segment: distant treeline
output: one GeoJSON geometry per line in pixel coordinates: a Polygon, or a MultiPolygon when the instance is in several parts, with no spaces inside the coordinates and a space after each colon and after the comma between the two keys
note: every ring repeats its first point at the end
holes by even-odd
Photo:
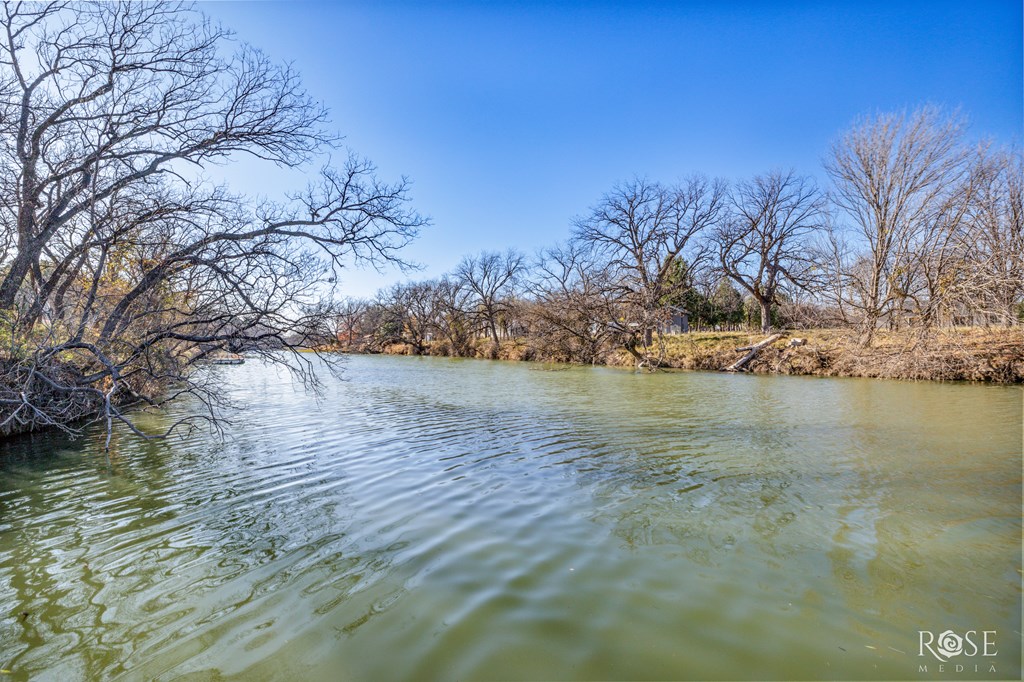
{"type": "Polygon", "coordinates": [[[626,349],[644,364],[655,361],[655,331],[708,330],[845,327],[858,330],[861,346],[871,346],[877,329],[928,331],[955,326],[1020,325],[1024,319],[1024,167],[1020,151],[967,141],[964,120],[929,105],[914,111],[867,116],[837,138],[829,150],[824,169],[831,182],[829,192],[793,171],[775,171],[733,183],[696,175],[672,185],[638,178],[615,186],[574,223],[570,240],[529,257],[513,250],[466,256],[453,271],[437,279],[402,283],[380,291],[374,300],[346,300],[338,307],[334,337],[344,347],[375,351],[401,342],[421,354],[428,346],[456,356],[479,354],[479,339],[490,339],[493,356],[503,338],[525,339],[541,357],[591,363],[614,349],[626,349]]]}
{"type": "Polygon", "coordinates": [[[687,322],[694,328],[850,325],[871,345],[875,329],[1019,324],[1023,277],[1021,154],[966,141],[963,121],[933,108],[867,118],[836,141],[826,167],[833,189],[827,194],[794,172],[775,172],[733,184],[695,176],[673,185],[638,179],[616,186],[575,223],[572,238],[529,257],[513,252],[469,255],[445,278],[397,285],[370,301],[325,302],[325,286],[352,263],[403,265],[401,251],[428,222],[409,205],[408,182],[383,183],[369,160],[336,152],[338,136],[327,128],[327,112],[302,88],[299,75],[207,20],[196,7],[171,3],[45,3],[8,3],[0,17],[0,315],[0,435],[50,425],[74,431],[83,416],[135,429],[124,408],[128,404],[159,407],[183,395],[201,406],[175,426],[216,421],[224,397],[216,374],[203,369],[228,352],[288,364],[314,382],[305,348],[342,345],[378,350],[396,342],[456,355],[490,353],[508,336],[526,340],[544,357],[591,362],[616,349],[654,365],[656,330],[687,322]],[[309,185],[282,203],[250,198],[208,180],[205,170],[241,156],[287,167],[303,167],[333,151],[343,162],[312,174],[309,185]]]}

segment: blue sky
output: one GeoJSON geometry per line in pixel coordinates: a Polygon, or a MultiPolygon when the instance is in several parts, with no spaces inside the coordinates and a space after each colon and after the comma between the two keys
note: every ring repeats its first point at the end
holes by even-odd
{"type": "MultiPolygon", "coordinates": [[[[294,63],[310,93],[332,111],[332,124],[350,148],[376,162],[383,178],[410,177],[415,207],[434,221],[406,255],[426,267],[415,278],[437,276],[452,268],[465,253],[514,247],[529,253],[568,237],[573,217],[586,212],[614,183],[637,175],[669,183],[696,171],[733,180],[775,168],[791,168],[826,182],[820,163],[831,141],[860,115],[930,103],[961,109],[969,118],[973,137],[1020,145],[1023,127],[1022,5],[1019,0],[847,2],[721,2],[630,3],[534,2],[221,2],[201,4],[200,9],[273,57],[294,63]]],[[[284,187],[304,184],[300,174],[270,171],[247,160],[225,171],[235,189],[274,196],[284,187]]],[[[343,277],[344,293],[365,297],[403,274],[353,270],[343,277]]]]}

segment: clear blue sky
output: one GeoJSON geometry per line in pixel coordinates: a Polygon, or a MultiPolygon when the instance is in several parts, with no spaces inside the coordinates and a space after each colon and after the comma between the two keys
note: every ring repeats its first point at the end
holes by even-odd
{"type": "MultiPolygon", "coordinates": [[[[415,207],[435,222],[405,255],[427,266],[413,277],[434,277],[452,268],[465,253],[514,247],[529,253],[568,236],[572,218],[587,211],[615,182],[637,175],[670,182],[696,171],[733,180],[781,166],[825,181],[820,164],[830,141],[860,115],[928,103],[962,109],[970,118],[972,136],[1020,145],[1024,123],[1021,0],[770,2],[710,2],[617,3],[521,2],[222,2],[201,4],[200,9],[273,57],[294,63],[310,93],[330,107],[333,125],[352,149],[376,162],[383,178],[411,177],[415,207]]],[[[227,172],[238,190],[273,195],[286,185],[301,186],[303,178],[243,163],[227,172]]],[[[403,275],[350,271],[343,279],[345,294],[366,296],[403,275]]]]}

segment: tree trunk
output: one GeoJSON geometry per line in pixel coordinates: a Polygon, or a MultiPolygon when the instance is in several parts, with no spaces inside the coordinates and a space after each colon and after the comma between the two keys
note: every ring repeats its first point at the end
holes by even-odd
{"type": "Polygon", "coordinates": [[[496,326],[492,318],[489,322],[489,328],[491,335],[493,341],[496,349],[500,346],[499,338],[497,332],[496,326]]]}
{"type": "Polygon", "coordinates": [[[771,317],[770,319],[771,309],[770,302],[767,300],[759,300],[761,312],[761,329],[762,333],[768,333],[771,328],[771,317]]]}
{"type": "Polygon", "coordinates": [[[866,319],[862,324],[862,329],[859,341],[859,345],[864,348],[870,347],[872,345],[876,328],[877,318],[874,314],[868,314],[866,319]]]}
{"type": "Polygon", "coordinates": [[[27,276],[32,264],[32,258],[34,251],[27,249],[21,249],[11,265],[7,275],[0,286],[0,308],[7,309],[13,308],[22,283],[27,276]]]}

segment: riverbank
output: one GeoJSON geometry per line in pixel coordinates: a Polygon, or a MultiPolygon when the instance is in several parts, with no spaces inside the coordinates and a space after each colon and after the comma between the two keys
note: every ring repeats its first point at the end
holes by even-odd
{"type": "MultiPolygon", "coordinates": [[[[752,373],[952,381],[974,381],[996,383],[1024,383],[1024,327],[1009,328],[959,328],[922,334],[918,331],[904,332],[878,332],[873,347],[859,347],[856,331],[843,329],[787,331],[782,338],[764,349],[745,368],[752,373]],[[805,340],[802,345],[790,345],[792,338],[805,340]]],[[[719,370],[743,356],[737,349],[763,340],[767,335],[744,332],[695,332],[687,334],[664,335],[655,339],[656,352],[662,367],[695,370],[719,370]]],[[[497,348],[490,340],[479,339],[465,356],[520,361],[571,362],[571,358],[549,354],[521,339],[504,340],[497,348]]],[[[620,348],[605,353],[602,365],[629,367],[635,364],[634,357],[620,348]]],[[[442,342],[427,342],[421,355],[452,356],[450,347],[442,342]]],[[[416,355],[410,344],[397,343],[383,347],[384,354],[416,355]]]]}

